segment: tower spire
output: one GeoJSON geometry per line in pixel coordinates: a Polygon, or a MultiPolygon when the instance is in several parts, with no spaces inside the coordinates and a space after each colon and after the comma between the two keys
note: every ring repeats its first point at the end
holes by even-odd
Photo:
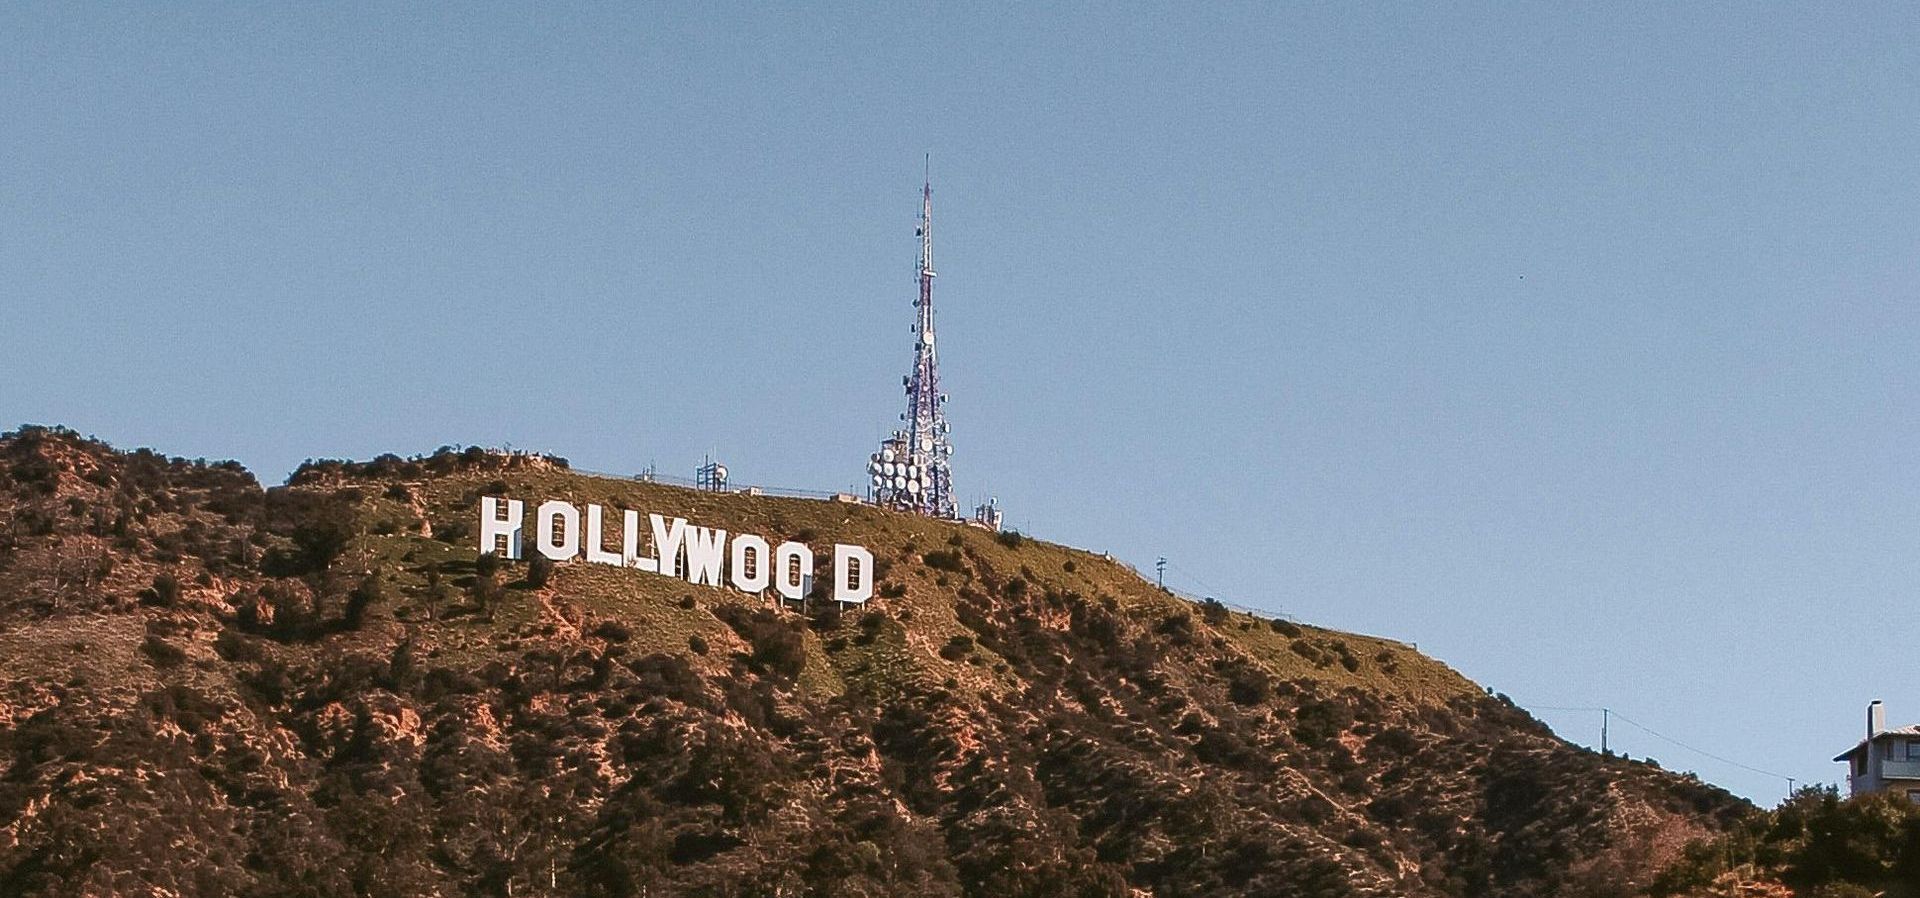
{"type": "Polygon", "coordinates": [[[930,154],[927,154],[918,234],[920,245],[917,284],[914,361],[910,373],[903,379],[908,409],[900,417],[905,426],[895,432],[870,459],[871,496],[878,504],[942,518],[956,517],[951,483],[950,460],[952,451],[943,407],[946,397],[939,389],[932,285],[934,281],[930,171],[930,154]]]}

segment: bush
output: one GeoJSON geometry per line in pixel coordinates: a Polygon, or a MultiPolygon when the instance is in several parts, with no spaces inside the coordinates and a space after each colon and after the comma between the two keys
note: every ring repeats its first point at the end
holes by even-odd
{"type": "Polygon", "coordinates": [[[286,512],[297,520],[289,534],[294,547],[293,552],[279,552],[272,562],[275,572],[286,576],[324,571],[342,554],[358,531],[355,503],[358,497],[350,493],[340,493],[313,500],[290,500],[286,512]]]}
{"type": "Polygon", "coordinates": [[[150,587],[139,594],[142,604],[154,605],[162,607],[176,607],[179,601],[181,592],[179,580],[171,574],[164,573],[155,577],[150,587]]]}
{"type": "Polygon", "coordinates": [[[1273,631],[1291,639],[1301,637],[1304,631],[1297,624],[1276,617],[1268,622],[1269,627],[1273,631]]]}
{"type": "Polygon", "coordinates": [[[540,589],[546,586],[550,580],[555,570],[555,563],[545,555],[536,551],[529,560],[526,581],[528,587],[532,589],[540,589]]]}
{"type": "Polygon", "coordinates": [[[837,630],[841,626],[843,614],[840,602],[822,601],[813,604],[808,618],[809,624],[816,632],[831,632],[837,630]]]}
{"type": "Polygon", "coordinates": [[[590,629],[587,635],[614,643],[624,643],[630,640],[632,633],[631,628],[625,624],[615,620],[603,620],[590,629]]]}
{"type": "Polygon", "coordinates": [[[1194,633],[1192,616],[1185,612],[1176,612],[1163,620],[1156,628],[1156,632],[1167,637],[1177,644],[1186,644],[1192,641],[1194,633]]]}
{"type": "Polygon", "coordinates": [[[361,627],[367,609],[385,598],[385,591],[382,583],[376,574],[369,574],[360,581],[348,596],[342,620],[343,627],[348,630],[356,630],[361,627]]]}
{"type": "Polygon", "coordinates": [[[721,605],[714,612],[752,647],[747,660],[755,667],[791,679],[798,676],[806,662],[806,651],[804,639],[795,622],[764,608],[750,612],[737,605],[721,605]]]}
{"type": "Polygon", "coordinates": [[[1225,622],[1229,617],[1231,613],[1224,604],[1213,598],[1207,597],[1200,605],[1203,618],[1209,625],[1217,626],[1225,622]]]}
{"type": "Polygon", "coordinates": [[[1335,641],[1332,645],[1333,652],[1337,654],[1339,663],[1350,672],[1357,672],[1360,662],[1345,641],[1335,641]]]}
{"type": "Polygon", "coordinates": [[[224,660],[231,662],[247,663],[263,661],[266,657],[258,638],[248,636],[235,629],[222,629],[216,638],[214,646],[216,653],[224,660]]]}
{"type": "Polygon", "coordinates": [[[1305,640],[1301,639],[1296,639],[1289,644],[1290,650],[1318,666],[1324,666],[1328,663],[1326,654],[1305,640]]]}
{"type": "Polygon", "coordinates": [[[960,572],[964,570],[964,561],[960,552],[948,550],[934,550],[923,554],[922,559],[926,566],[938,570],[954,572],[960,572]]]}
{"type": "Polygon", "coordinates": [[[155,666],[165,668],[176,666],[185,661],[187,656],[185,651],[156,635],[147,635],[141,647],[143,652],[155,666]]]}
{"type": "Polygon", "coordinates": [[[1013,549],[1019,549],[1024,543],[1025,539],[1023,534],[1016,530],[1009,529],[999,532],[996,536],[996,541],[1003,546],[1013,549]]]}
{"type": "Polygon", "coordinates": [[[1391,756],[1408,757],[1417,753],[1420,747],[1420,739],[1407,729],[1391,728],[1381,732],[1370,740],[1367,746],[1367,752],[1391,756]]]}
{"type": "Polygon", "coordinates": [[[312,594],[305,584],[296,580],[279,580],[264,585],[260,591],[260,598],[267,611],[266,619],[269,636],[282,641],[309,638],[317,628],[317,615],[312,594]]]}
{"type": "Polygon", "coordinates": [[[470,594],[476,605],[483,610],[489,608],[502,597],[503,590],[494,571],[486,574],[475,578],[470,589],[470,594]]]}
{"type": "Polygon", "coordinates": [[[434,527],[433,532],[433,538],[439,541],[457,545],[465,543],[474,535],[471,525],[464,519],[443,523],[434,527]]]}
{"type": "Polygon", "coordinates": [[[698,634],[689,635],[688,642],[688,646],[690,651],[697,655],[706,656],[709,651],[709,646],[706,640],[698,634]]]}
{"type": "Polygon", "coordinates": [[[1246,706],[1262,704],[1272,696],[1271,685],[1265,673],[1250,667],[1243,667],[1235,671],[1229,683],[1228,695],[1230,700],[1236,704],[1246,706]]]}
{"type": "Polygon", "coordinates": [[[971,653],[974,647],[974,642],[971,637],[964,635],[954,635],[939,651],[939,655],[944,659],[951,661],[956,661],[971,653]]]}

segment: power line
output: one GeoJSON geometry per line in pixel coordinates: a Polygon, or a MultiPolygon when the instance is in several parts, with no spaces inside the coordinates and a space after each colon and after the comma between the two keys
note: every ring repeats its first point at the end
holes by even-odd
{"type": "Polygon", "coordinates": [[[1215,596],[1223,595],[1223,592],[1177,564],[1166,562],[1165,567],[1183,576],[1188,580],[1215,596]]]}
{"type": "Polygon", "coordinates": [[[1795,782],[1795,778],[1782,774],[1741,763],[1709,752],[1660,733],[1617,712],[1611,712],[1613,716],[1657,738],[1676,746],[1703,756],[1750,772],[1781,779],[1791,784],[1795,782]]]}
{"type": "Polygon", "coordinates": [[[1606,720],[1618,719],[1655,738],[1685,750],[1726,765],[1750,772],[1783,780],[1791,790],[1798,780],[1794,777],[1757,767],[1727,758],[1666,735],[1608,707],[1583,706],[1520,705],[1529,710],[1560,712],[1599,713],[1603,715],[1603,746],[1606,739],[1606,720]]]}

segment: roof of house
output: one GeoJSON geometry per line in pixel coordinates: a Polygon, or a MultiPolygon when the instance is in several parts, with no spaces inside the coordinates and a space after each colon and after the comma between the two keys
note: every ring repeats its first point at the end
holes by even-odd
{"type": "Polygon", "coordinates": [[[1870,742],[1896,736],[1920,736],[1920,725],[1911,725],[1889,729],[1878,733],[1868,739],[1864,739],[1853,747],[1832,759],[1836,762],[1844,761],[1865,747],[1870,742]]]}

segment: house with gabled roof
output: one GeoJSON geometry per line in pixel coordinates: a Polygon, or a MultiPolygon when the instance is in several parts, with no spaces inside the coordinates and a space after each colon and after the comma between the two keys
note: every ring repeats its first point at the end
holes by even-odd
{"type": "Polygon", "coordinates": [[[1882,701],[1874,701],[1868,707],[1866,738],[1851,749],[1835,757],[1834,761],[1848,763],[1850,794],[1855,796],[1887,792],[1903,795],[1920,803],[1920,726],[1906,726],[1890,729],[1885,726],[1885,710],[1882,701]]]}

